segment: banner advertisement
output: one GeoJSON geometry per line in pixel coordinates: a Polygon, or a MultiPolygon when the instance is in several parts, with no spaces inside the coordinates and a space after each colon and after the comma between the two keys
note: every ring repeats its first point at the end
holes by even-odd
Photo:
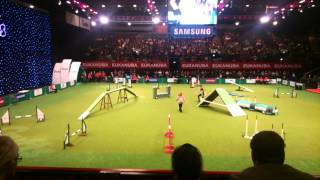
{"type": "Polygon", "coordinates": [[[180,64],[182,69],[232,69],[236,70],[255,69],[299,69],[303,68],[303,65],[301,64],[287,64],[267,63],[224,63],[204,62],[183,62],[182,60],[181,64],[180,64]]]}
{"type": "Polygon", "coordinates": [[[294,87],[295,87],[295,83],[296,84],[294,81],[290,81],[289,84],[289,86],[294,87]]]}
{"type": "Polygon", "coordinates": [[[178,79],[179,78],[168,78],[167,81],[169,83],[177,83],[178,79]]]}
{"type": "Polygon", "coordinates": [[[209,25],[170,25],[169,27],[169,31],[170,35],[174,38],[199,38],[212,37],[214,34],[214,27],[209,25]]]}
{"type": "Polygon", "coordinates": [[[283,80],[282,83],[284,85],[288,85],[288,81],[287,80],[283,80]]]}
{"type": "Polygon", "coordinates": [[[61,83],[61,89],[65,89],[67,87],[67,83],[61,83]]]}
{"type": "Polygon", "coordinates": [[[214,84],[215,82],[215,78],[208,78],[205,80],[206,84],[214,84]]]}
{"type": "Polygon", "coordinates": [[[133,62],[129,62],[125,61],[115,62],[97,61],[92,61],[94,62],[86,62],[82,63],[82,67],[85,69],[103,69],[112,68],[131,69],[168,69],[169,67],[168,63],[166,62],[137,62],[139,61],[133,62]]]}
{"type": "Polygon", "coordinates": [[[5,102],[3,97],[0,97],[0,107],[4,106],[5,102]]]}
{"type": "Polygon", "coordinates": [[[149,82],[153,83],[157,83],[158,81],[158,79],[156,78],[151,78],[150,77],[149,82]]]}
{"type": "Polygon", "coordinates": [[[43,94],[42,88],[38,88],[40,89],[34,89],[34,96],[39,96],[43,94]]]}
{"type": "Polygon", "coordinates": [[[55,92],[56,88],[56,85],[52,84],[53,85],[48,86],[49,93],[55,92]]]}
{"type": "Polygon", "coordinates": [[[256,83],[256,79],[246,79],[246,83],[249,84],[255,84],[256,83]]]}
{"type": "Polygon", "coordinates": [[[228,83],[226,84],[231,83],[229,84],[233,83],[232,84],[236,83],[236,79],[225,79],[225,83],[228,83]]]}
{"type": "Polygon", "coordinates": [[[277,79],[270,79],[269,82],[269,84],[277,84],[277,79]]]}

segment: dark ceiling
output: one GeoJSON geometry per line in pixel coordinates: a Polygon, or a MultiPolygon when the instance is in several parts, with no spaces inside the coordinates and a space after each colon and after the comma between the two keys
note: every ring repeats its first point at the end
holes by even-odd
{"type": "MultiPolygon", "coordinates": [[[[75,13],[77,10],[77,14],[84,17],[90,17],[94,18],[95,15],[89,12],[89,8],[98,13],[96,17],[102,14],[110,17],[117,16],[156,16],[167,17],[167,0],[18,0],[27,3],[28,3],[47,10],[50,12],[59,10],[62,11],[69,11],[75,13]],[[82,5],[88,5],[85,12],[81,11],[82,5]]],[[[282,16],[286,16],[293,13],[298,13],[302,10],[304,11],[311,8],[311,6],[319,10],[319,0],[218,0],[219,4],[218,6],[219,16],[223,17],[224,16],[260,16],[265,14],[266,12],[274,16],[278,16],[276,20],[281,20],[282,16]],[[278,15],[272,14],[276,11],[280,11],[278,15]],[[286,10],[282,13],[281,9],[285,7],[286,10]]]]}

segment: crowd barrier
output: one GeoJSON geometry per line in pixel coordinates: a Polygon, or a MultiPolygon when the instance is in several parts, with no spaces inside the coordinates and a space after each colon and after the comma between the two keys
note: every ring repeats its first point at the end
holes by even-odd
{"type": "Polygon", "coordinates": [[[41,88],[26,90],[19,91],[19,92],[0,97],[0,107],[4,106],[8,106],[8,105],[17,103],[22,101],[29,100],[36,97],[52,93],[58,92],[66,88],[70,87],[75,86],[77,82],[76,81],[72,81],[72,82],[63,83],[54,85],[45,86],[41,88]]]}
{"type": "MultiPolygon", "coordinates": [[[[162,180],[175,179],[172,170],[155,170],[133,169],[105,169],[83,168],[72,168],[40,167],[18,167],[17,172],[16,179],[18,180],[22,179],[35,180],[41,179],[42,180],[76,180],[100,180],[104,179],[121,180],[162,180]]],[[[203,175],[205,180],[228,180],[231,175],[239,173],[238,172],[220,171],[205,171],[203,175]]],[[[320,180],[320,176],[314,176],[316,180],[320,180]]]]}

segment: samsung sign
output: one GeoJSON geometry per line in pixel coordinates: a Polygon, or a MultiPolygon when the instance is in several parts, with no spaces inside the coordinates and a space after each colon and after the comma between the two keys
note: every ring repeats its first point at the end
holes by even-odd
{"type": "Polygon", "coordinates": [[[206,37],[210,37],[214,35],[214,31],[213,26],[203,25],[191,26],[187,25],[181,26],[173,26],[169,27],[171,36],[175,37],[176,38],[193,38],[206,37]]]}

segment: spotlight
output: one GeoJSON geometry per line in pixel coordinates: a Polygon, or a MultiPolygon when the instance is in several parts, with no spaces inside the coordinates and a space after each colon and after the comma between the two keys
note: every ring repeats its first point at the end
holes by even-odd
{"type": "Polygon", "coordinates": [[[249,4],[244,5],[248,8],[249,6],[250,8],[250,4],[249,4]]]}
{"type": "Polygon", "coordinates": [[[77,15],[79,11],[78,10],[77,8],[75,11],[75,12],[77,15]]]}
{"type": "Polygon", "coordinates": [[[283,15],[282,18],[283,19],[287,18],[283,15]]]}
{"type": "Polygon", "coordinates": [[[270,17],[268,16],[262,16],[260,19],[260,23],[264,24],[265,23],[266,23],[270,21],[270,17]]]}
{"type": "Polygon", "coordinates": [[[101,24],[108,24],[109,22],[109,18],[105,16],[100,16],[99,20],[101,24]]]}
{"type": "Polygon", "coordinates": [[[86,12],[86,10],[84,9],[82,9],[82,12],[86,12]]]}
{"type": "Polygon", "coordinates": [[[91,21],[91,24],[94,28],[96,26],[96,22],[95,21],[91,21]]]}
{"type": "Polygon", "coordinates": [[[30,6],[29,4],[29,8],[34,9],[34,5],[31,4],[30,6]]]}
{"type": "Polygon", "coordinates": [[[273,26],[277,26],[278,22],[279,21],[273,21],[273,26]]]}
{"type": "Polygon", "coordinates": [[[107,6],[104,4],[102,4],[101,7],[104,8],[107,6]]]}
{"type": "Polygon", "coordinates": [[[135,4],[133,4],[133,7],[136,8],[138,6],[135,4]]]}
{"type": "Polygon", "coordinates": [[[65,2],[68,4],[72,4],[71,3],[69,0],[65,2]]]}
{"type": "Polygon", "coordinates": [[[163,21],[162,26],[166,26],[166,23],[164,22],[163,21]]]}
{"type": "Polygon", "coordinates": [[[59,7],[62,3],[61,0],[58,1],[58,5],[59,7]]]}
{"type": "Polygon", "coordinates": [[[156,17],[152,18],[153,23],[156,24],[160,23],[160,21],[161,21],[159,17],[156,17]]]}
{"type": "Polygon", "coordinates": [[[118,3],[117,7],[120,8],[123,6],[119,4],[118,3]]]}
{"type": "Polygon", "coordinates": [[[91,17],[89,16],[88,15],[88,19],[91,20],[91,17]]]}
{"type": "Polygon", "coordinates": [[[133,24],[130,22],[127,23],[129,27],[130,26],[133,24]]]}
{"type": "Polygon", "coordinates": [[[240,24],[238,20],[236,23],[235,21],[235,26],[240,26],[238,25],[240,24]]]}

